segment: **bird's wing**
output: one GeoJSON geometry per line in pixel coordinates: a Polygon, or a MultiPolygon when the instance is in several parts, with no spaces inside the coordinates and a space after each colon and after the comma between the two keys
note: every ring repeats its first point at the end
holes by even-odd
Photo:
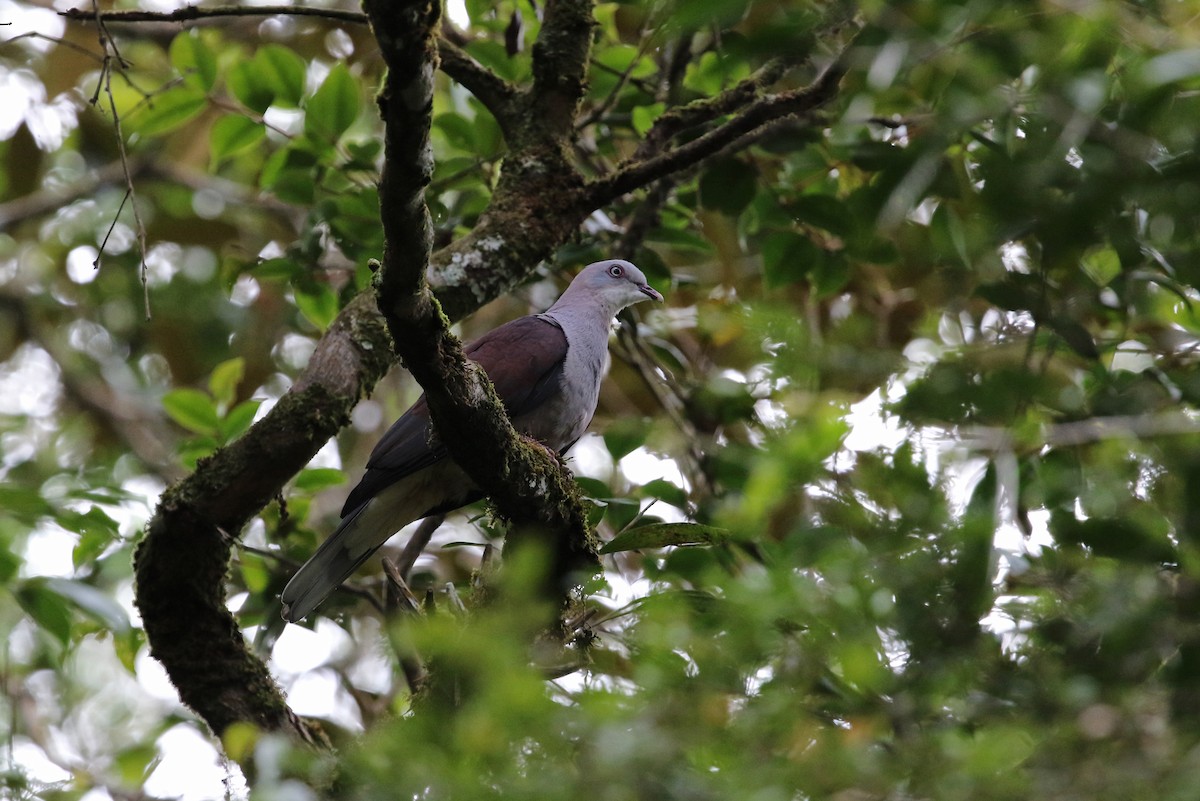
{"type": "MultiPolygon", "coordinates": [[[[552,320],[535,315],[514,320],[490,331],[468,345],[464,350],[465,355],[480,365],[493,383],[510,417],[517,417],[533,411],[557,391],[567,350],[567,340],[560,327],[552,320]]],[[[383,489],[404,477],[438,462],[446,456],[445,447],[434,438],[426,400],[423,394],[388,430],[372,450],[364,476],[348,497],[342,511],[344,518],[383,489]]]]}
{"type": "Polygon", "coordinates": [[[353,489],[347,498],[341,513],[344,519],[383,489],[399,480],[439,461],[445,456],[444,446],[431,440],[432,427],[425,398],[423,394],[388,430],[375,446],[368,461],[366,470],[358,485],[353,489]]]}
{"type": "Polygon", "coordinates": [[[512,321],[495,329],[471,343],[464,351],[466,356],[479,364],[492,382],[510,418],[520,417],[536,410],[559,390],[568,344],[562,328],[553,319],[540,316],[527,316],[512,321]]]}

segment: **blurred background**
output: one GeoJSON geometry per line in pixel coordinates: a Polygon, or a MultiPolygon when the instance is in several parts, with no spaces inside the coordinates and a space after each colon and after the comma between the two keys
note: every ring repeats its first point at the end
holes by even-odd
{"type": "MultiPolygon", "coordinates": [[[[0,496],[1,769],[10,798],[368,798],[385,786],[395,797],[704,798],[1191,798],[1200,776],[1200,469],[1197,283],[1200,279],[1200,4],[1193,2],[598,2],[588,89],[571,155],[594,176],[628,159],[667,108],[713,97],[762,70],[779,70],[770,92],[801,87],[845,48],[846,75],[835,98],[815,115],[771,122],[734,148],[597,211],[531,282],[460,323],[463,339],[550,304],[581,264],[628,252],[668,301],[622,317],[596,421],[570,457],[605,540],[618,536],[558,670],[529,655],[519,606],[448,613],[447,584],[469,599],[485,546],[503,533],[481,504],[450,517],[414,570],[413,589],[434,594],[440,611],[416,620],[385,619],[364,595],[382,592],[377,562],[303,625],[280,630],[277,592],[330,529],[376,438],[421,390],[396,369],[354,411],[352,422],[243,533],[229,576],[229,602],[298,713],[323,718],[340,751],[318,757],[281,739],[238,728],[219,744],[185,708],[146,646],[132,599],[132,549],[162,490],[259,418],[287,390],[342,306],[366,287],[382,244],[375,187],[382,153],[373,96],[384,68],[368,27],[352,20],[279,14],[113,24],[64,20],[69,5],[0,1],[0,496]],[[462,691],[414,708],[398,662],[413,647],[462,691]]],[[[493,117],[466,89],[440,74],[432,135],[437,166],[429,196],[439,248],[472,230],[504,165],[505,145],[493,117]]],[[[543,4],[469,1],[449,4],[447,37],[505,80],[527,82],[543,4]]],[[[122,7],[169,13],[174,4],[146,1],[122,7]]]]}

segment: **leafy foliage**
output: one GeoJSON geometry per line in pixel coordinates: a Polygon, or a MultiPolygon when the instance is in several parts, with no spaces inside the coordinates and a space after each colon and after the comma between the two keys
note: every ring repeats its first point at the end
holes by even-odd
{"type": "MultiPolygon", "coordinates": [[[[542,643],[522,559],[506,560],[493,604],[481,555],[497,524],[478,514],[451,521],[411,576],[436,610],[379,621],[362,595],[338,594],[315,627],[350,644],[311,669],[339,687],[329,729],[342,748],[324,757],[244,725],[225,732],[224,752],[255,769],[255,798],[331,791],[344,797],[519,798],[1191,798],[1200,775],[1197,557],[1200,245],[1194,10],[1187,4],[858,3],[721,3],[602,3],[574,154],[595,175],[615,169],[681,109],[693,110],[783,57],[797,64],[773,88],[802,86],[852,38],[837,98],[817,115],[772,124],[735,148],[612,204],[551,266],[571,266],[627,246],[671,302],[619,337],[596,428],[573,463],[606,546],[605,577],[584,588],[565,647],[542,643]],[[429,669],[431,687],[414,698],[403,679],[415,653],[429,669]],[[456,584],[470,614],[455,614],[445,584],[456,584]]],[[[366,286],[383,245],[376,188],[383,152],[371,98],[383,69],[364,26],[321,18],[275,17],[248,27],[232,19],[170,34],[112,26],[128,66],[108,76],[70,44],[86,41],[87,25],[3,44],[0,61],[31,102],[0,143],[0,542],[0,623],[7,632],[6,787],[27,798],[172,794],[155,775],[157,742],[188,714],[146,694],[144,635],[128,604],[133,539],[163,487],[238,436],[283,395],[348,301],[366,286]],[[87,101],[109,82],[128,152],[133,197],[128,198],[110,107],[87,101]],[[47,758],[67,771],[56,788],[31,767],[47,758]],[[97,704],[108,692],[126,699],[118,711],[97,704]]],[[[241,625],[267,649],[281,632],[274,596],[327,530],[378,432],[419,390],[396,375],[356,412],[353,425],[245,531],[229,581],[241,625]]],[[[447,77],[438,84],[432,134],[437,167],[428,194],[439,247],[472,231],[508,165],[502,130],[484,103],[447,77]]],[[[464,53],[505,80],[530,81],[542,4],[468,2],[464,53]]],[[[465,322],[467,336],[539,304],[556,289],[551,277],[465,322]]]]}

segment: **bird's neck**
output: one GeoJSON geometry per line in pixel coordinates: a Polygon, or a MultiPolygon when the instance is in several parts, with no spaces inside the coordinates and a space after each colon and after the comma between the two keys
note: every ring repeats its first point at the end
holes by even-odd
{"type": "Polygon", "coordinates": [[[612,323],[612,318],[617,317],[620,307],[615,307],[610,303],[605,302],[606,298],[603,293],[592,293],[581,288],[576,284],[571,284],[551,307],[546,310],[546,314],[562,323],[570,320],[578,324],[602,325],[606,327],[612,323]]]}
{"type": "Polygon", "coordinates": [[[585,298],[574,298],[569,291],[544,313],[558,322],[566,330],[588,327],[604,332],[606,337],[612,320],[619,309],[612,308],[607,304],[600,302],[593,296],[585,298]]]}

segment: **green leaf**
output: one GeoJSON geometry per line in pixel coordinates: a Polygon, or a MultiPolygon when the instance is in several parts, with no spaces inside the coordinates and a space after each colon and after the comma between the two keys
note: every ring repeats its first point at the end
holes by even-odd
{"type": "Polygon", "coordinates": [[[296,305],[304,317],[321,331],[326,330],[340,310],[338,295],[327,284],[316,284],[310,291],[295,290],[294,295],[296,305]]]}
{"type": "Polygon", "coordinates": [[[728,530],[696,523],[661,523],[644,526],[623,532],[615,537],[599,550],[604,554],[633,550],[685,545],[712,545],[729,541],[733,537],[728,530]]]}
{"type": "Polygon", "coordinates": [[[503,78],[510,81],[518,81],[526,74],[529,63],[528,57],[523,59],[510,57],[503,43],[482,38],[472,38],[465,47],[466,51],[483,65],[489,68],[503,78]]]}
{"type": "Polygon", "coordinates": [[[582,493],[587,497],[600,500],[606,499],[611,495],[611,491],[608,485],[604,482],[594,478],[583,476],[576,476],[575,480],[582,493]]]}
{"type": "Polygon", "coordinates": [[[1098,359],[1100,354],[1094,339],[1089,331],[1082,324],[1065,318],[1051,317],[1047,322],[1052,330],[1059,336],[1078,354],[1089,359],[1098,359]]]}
{"type": "Polygon", "coordinates": [[[1018,273],[1008,273],[1003,280],[992,284],[984,284],[977,287],[976,294],[1000,308],[1011,310],[1028,310],[1038,317],[1045,316],[1047,290],[1042,279],[1037,276],[1018,273]]]}
{"type": "Polygon", "coordinates": [[[21,557],[4,548],[0,548],[0,584],[7,585],[16,576],[24,561],[21,557]]]}
{"type": "Polygon", "coordinates": [[[157,745],[153,743],[141,743],[120,752],[113,763],[118,775],[126,786],[133,787],[140,787],[161,762],[163,757],[159,752],[157,745]]]}
{"type": "Polygon", "coordinates": [[[55,515],[56,522],[69,531],[82,535],[93,533],[106,536],[110,540],[116,538],[119,532],[119,527],[116,521],[98,506],[91,506],[86,513],[67,509],[63,510],[55,515]]]}
{"type": "MultiPolygon", "coordinates": [[[[612,529],[616,531],[622,531],[638,520],[641,503],[636,498],[611,498],[605,499],[605,507],[604,518],[612,529]]],[[[653,521],[646,521],[648,524],[653,521]]]]}
{"type": "Polygon", "coordinates": [[[633,109],[631,117],[633,126],[636,132],[641,136],[645,135],[665,110],[665,104],[660,102],[652,104],[638,106],[633,109]]]}
{"type": "Polygon", "coordinates": [[[217,432],[219,418],[216,407],[210,397],[204,393],[190,388],[180,388],[166,393],[163,398],[163,406],[168,415],[177,423],[188,430],[198,434],[211,435],[217,432]]]}
{"type": "Polygon", "coordinates": [[[795,221],[808,224],[825,230],[840,237],[849,237],[855,229],[855,220],[847,207],[837,199],[827,194],[808,194],[799,197],[786,204],[787,211],[791,213],[795,221]]]}
{"type": "Polygon", "coordinates": [[[96,529],[89,529],[81,534],[78,542],[72,552],[72,565],[77,569],[94,562],[108,547],[116,539],[116,535],[96,529]]]}
{"type": "Polygon", "coordinates": [[[153,98],[128,117],[127,122],[129,129],[148,137],[162,135],[178,128],[195,118],[207,107],[208,101],[204,91],[196,87],[184,84],[153,98]]]}
{"type": "Polygon", "coordinates": [[[456,148],[473,154],[477,148],[474,138],[474,127],[471,121],[461,114],[450,112],[437,115],[433,121],[434,128],[442,133],[449,144],[456,148]]]}
{"type": "Polygon", "coordinates": [[[298,107],[304,95],[307,68],[304,59],[291,49],[281,45],[274,44],[258,49],[253,60],[254,68],[260,72],[266,84],[274,94],[274,102],[291,107],[298,107]]]}
{"type": "MultiPolygon", "coordinates": [[[[256,594],[264,592],[269,585],[271,576],[270,572],[266,567],[262,558],[253,554],[245,553],[239,560],[240,573],[247,589],[256,594]]],[[[292,515],[298,510],[291,510],[292,515]]]]}
{"type": "Polygon", "coordinates": [[[624,73],[636,62],[636,66],[628,73],[632,79],[641,79],[648,78],[656,73],[656,68],[652,59],[645,57],[638,48],[630,44],[616,44],[598,50],[594,56],[596,62],[605,66],[614,72],[624,73]]]}
{"type": "Polygon", "coordinates": [[[346,478],[342,470],[331,468],[308,468],[301,471],[295,480],[295,487],[300,490],[312,493],[344,483],[346,478]]]}
{"type": "Polygon", "coordinates": [[[314,197],[318,157],[310,148],[310,143],[306,140],[292,143],[288,146],[273,153],[264,164],[260,177],[260,184],[263,188],[271,190],[281,199],[299,204],[310,204],[314,197]]]}
{"type": "Polygon", "coordinates": [[[651,426],[651,420],[635,417],[617,419],[608,426],[603,435],[605,444],[610,454],[614,460],[618,460],[644,444],[647,435],[651,426]]]}
{"type": "Polygon", "coordinates": [[[659,478],[642,485],[637,494],[642,497],[649,497],[658,499],[682,509],[687,509],[688,499],[686,491],[675,484],[665,479],[659,478]]]}
{"type": "Polygon", "coordinates": [[[711,50],[702,54],[700,58],[691,62],[685,75],[684,86],[703,95],[714,95],[731,84],[749,76],[749,67],[743,59],[731,57],[711,50]]]}
{"type": "Polygon", "coordinates": [[[737,159],[730,158],[713,161],[700,178],[699,189],[701,203],[706,208],[716,210],[731,216],[737,216],[754,198],[757,188],[757,172],[752,166],[737,159]]]}
{"type": "Polygon", "coordinates": [[[863,141],[855,144],[850,157],[853,164],[861,169],[870,172],[877,172],[894,165],[907,159],[907,155],[901,147],[886,142],[874,141],[863,141]]]}
{"type": "Polygon", "coordinates": [[[359,86],[346,67],[339,63],[332,70],[306,105],[305,132],[314,139],[335,142],[353,123],[359,114],[359,86]]]}
{"type": "Polygon", "coordinates": [[[655,228],[646,237],[646,241],[656,243],[663,244],[675,249],[707,254],[713,253],[713,244],[707,239],[691,230],[664,228],[655,228]]]}
{"type": "Polygon", "coordinates": [[[194,439],[183,442],[179,449],[179,457],[182,463],[190,469],[194,469],[200,459],[212,454],[220,444],[214,436],[200,436],[194,439]]]}
{"type": "Polygon", "coordinates": [[[935,210],[930,223],[930,234],[937,254],[942,258],[951,259],[951,253],[957,256],[962,265],[970,269],[973,265],[968,244],[966,227],[958,211],[947,203],[943,203],[935,210]]]}
{"type": "Polygon", "coordinates": [[[226,79],[228,87],[237,100],[252,111],[262,114],[269,108],[274,99],[275,94],[267,80],[266,75],[257,69],[253,61],[241,61],[230,70],[226,79]]]}
{"type": "Polygon", "coordinates": [[[0,484],[0,509],[6,514],[28,523],[34,522],[39,518],[52,513],[53,509],[38,492],[34,489],[9,485],[0,484]]]}
{"type": "Polygon", "coordinates": [[[235,357],[217,365],[210,376],[208,383],[210,393],[220,407],[228,406],[235,398],[237,385],[242,381],[245,370],[245,360],[241,357],[235,357]]]}
{"type": "Polygon", "coordinates": [[[254,276],[261,280],[290,280],[297,277],[302,271],[300,267],[292,258],[278,257],[261,261],[253,267],[254,276]]]}
{"type": "Polygon", "coordinates": [[[849,281],[851,276],[849,264],[840,252],[829,251],[818,248],[816,261],[809,273],[809,280],[818,298],[827,298],[837,294],[844,288],[849,281]]]}
{"type": "Polygon", "coordinates": [[[479,106],[473,120],[474,136],[474,145],[472,152],[483,158],[494,158],[502,153],[504,145],[503,135],[496,120],[487,109],[479,106]]]}
{"type": "Polygon", "coordinates": [[[1168,563],[1178,561],[1178,555],[1163,526],[1158,530],[1134,519],[1122,517],[1091,518],[1079,521],[1071,512],[1056,511],[1051,514],[1050,531],[1058,541],[1086,545],[1097,555],[1133,562],[1168,563]]]}
{"type": "Polygon", "coordinates": [[[122,607],[106,593],[88,584],[63,578],[51,578],[45,580],[45,588],[57,594],[113,632],[120,633],[128,631],[131,625],[128,615],[122,607]]]}
{"type": "Polygon", "coordinates": [[[255,746],[263,735],[262,731],[251,723],[243,722],[237,722],[227,727],[221,736],[224,753],[236,760],[243,760],[253,755],[255,746]]]}
{"type": "Polygon", "coordinates": [[[1098,246],[1089,249],[1083,256],[1081,260],[1085,273],[1099,286],[1106,286],[1121,273],[1121,264],[1119,255],[1114,249],[1108,246],[1098,246]]]}
{"type": "Polygon", "coordinates": [[[114,652],[125,669],[132,675],[136,674],[136,660],[141,648],[144,644],[144,632],[139,628],[132,628],[123,634],[112,638],[114,652]]]}
{"type": "Polygon", "coordinates": [[[16,590],[14,594],[20,606],[37,625],[60,641],[65,646],[69,644],[71,633],[71,614],[67,603],[63,597],[46,586],[46,579],[37,578],[23,582],[16,590]]]}
{"type": "Polygon", "coordinates": [[[195,31],[179,33],[173,40],[169,49],[169,55],[172,64],[180,75],[184,76],[185,82],[205,92],[211,91],[216,83],[217,75],[217,61],[211,50],[195,31]]]}
{"type": "Polygon", "coordinates": [[[230,114],[223,117],[215,123],[210,133],[210,150],[213,163],[218,164],[224,160],[248,151],[265,138],[266,126],[241,115],[230,114]]]}
{"type": "Polygon", "coordinates": [[[219,431],[221,439],[226,442],[234,440],[250,428],[261,404],[261,400],[251,399],[239,404],[232,409],[220,420],[219,431]]]}
{"type": "MultiPolygon", "coordinates": [[[[347,163],[347,167],[363,170],[377,170],[377,160],[382,148],[382,143],[377,139],[373,139],[366,142],[345,142],[345,148],[352,160],[347,163]]],[[[441,166],[440,160],[437,166],[441,166]]]]}
{"type": "Polygon", "coordinates": [[[314,175],[312,169],[294,168],[289,168],[280,172],[273,183],[271,188],[274,194],[282,201],[299,205],[307,205],[313,202],[315,195],[314,175]]]}
{"type": "Polygon", "coordinates": [[[777,288],[803,280],[821,258],[820,249],[805,236],[789,231],[781,231],[769,234],[763,241],[762,249],[764,280],[768,288],[777,288]]]}

